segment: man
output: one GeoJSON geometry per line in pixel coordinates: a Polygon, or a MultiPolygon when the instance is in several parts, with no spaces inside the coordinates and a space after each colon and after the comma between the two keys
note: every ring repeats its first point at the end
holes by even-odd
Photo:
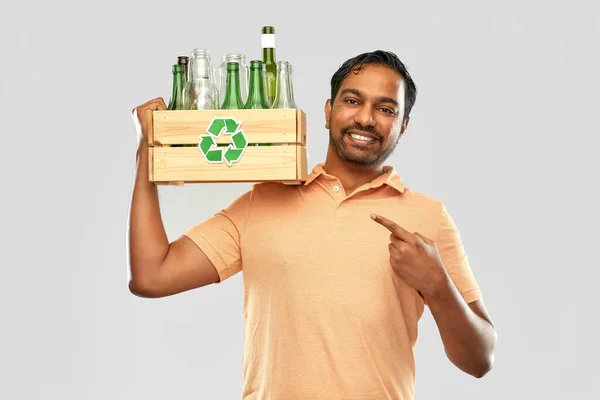
{"type": "MultiPolygon", "coordinates": [[[[222,211],[191,228],[170,245],[163,229],[155,186],[148,182],[146,128],[150,118],[140,118],[143,137],[140,147],[138,172],[132,202],[130,235],[131,291],[139,296],[154,297],[166,296],[222,281],[243,270],[245,340],[242,399],[414,399],[415,362],[413,352],[417,337],[417,324],[427,303],[437,324],[448,358],[461,370],[480,378],[492,368],[496,334],[453,221],[442,201],[409,190],[392,167],[382,165],[406,130],[416,95],[416,86],[400,60],[392,52],[376,51],[347,60],[331,78],[331,98],[325,103],[325,127],[329,129],[330,141],[325,163],[317,165],[302,186],[259,182],[222,211]]],[[[136,108],[140,117],[149,114],[147,110],[167,108],[161,98],[136,108]]]]}

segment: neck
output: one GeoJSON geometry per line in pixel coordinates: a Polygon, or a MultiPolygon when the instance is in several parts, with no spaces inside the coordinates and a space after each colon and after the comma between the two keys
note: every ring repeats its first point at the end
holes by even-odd
{"type": "Polygon", "coordinates": [[[334,154],[332,149],[329,149],[324,166],[324,170],[330,175],[337,177],[340,181],[345,190],[346,194],[350,194],[359,187],[372,181],[383,174],[383,164],[372,166],[364,166],[351,164],[341,160],[334,154]]]}

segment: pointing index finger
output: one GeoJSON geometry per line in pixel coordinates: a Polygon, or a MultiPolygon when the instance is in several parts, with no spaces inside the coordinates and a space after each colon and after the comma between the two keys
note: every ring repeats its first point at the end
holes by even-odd
{"type": "Polygon", "coordinates": [[[406,242],[409,242],[412,235],[406,230],[395,222],[388,219],[377,214],[371,214],[371,218],[376,222],[386,227],[389,231],[402,240],[406,242]]]}

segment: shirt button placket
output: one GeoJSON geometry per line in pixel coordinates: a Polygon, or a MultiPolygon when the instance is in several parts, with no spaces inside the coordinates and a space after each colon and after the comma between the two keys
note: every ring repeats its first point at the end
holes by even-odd
{"type": "MultiPolygon", "coordinates": [[[[338,211],[339,213],[340,208],[345,208],[346,206],[345,201],[342,199],[339,200],[343,200],[339,203],[338,211]]],[[[332,189],[335,194],[336,192],[336,194],[340,192],[340,188],[339,185],[334,185],[332,189]]]]}

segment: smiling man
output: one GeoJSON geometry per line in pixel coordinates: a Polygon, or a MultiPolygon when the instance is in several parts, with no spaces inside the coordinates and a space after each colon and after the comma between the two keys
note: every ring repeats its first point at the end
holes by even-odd
{"type": "MultiPolygon", "coordinates": [[[[376,51],[347,60],[331,78],[331,98],[325,103],[325,126],[329,131],[329,145],[326,162],[316,165],[303,186],[274,183],[258,183],[220,212],[190,228],[177,240],[169,244],[162,225],[156,187],[147,179],[147,119],[140,119],[143,137],[140,144],[138,173],[132,201],[130,235],[131,292],[144,297],[163,297],[223,281],[243,270],[244,308],[243,399],[414,399],[415,351],[419,321],[426,305],[432,310],[448,359],[463,371],[479,379],[492,368],[496,334],[453,219],[442,201],[408,189],[393,167],[384,165],[408,127],[410,111],[416,99],[416,86],[402,63],[392,52],[376,51]]],[[[164,101],[157,98],[135,109],[140,116],[150,109],[165,109],[164,101]]]]}

